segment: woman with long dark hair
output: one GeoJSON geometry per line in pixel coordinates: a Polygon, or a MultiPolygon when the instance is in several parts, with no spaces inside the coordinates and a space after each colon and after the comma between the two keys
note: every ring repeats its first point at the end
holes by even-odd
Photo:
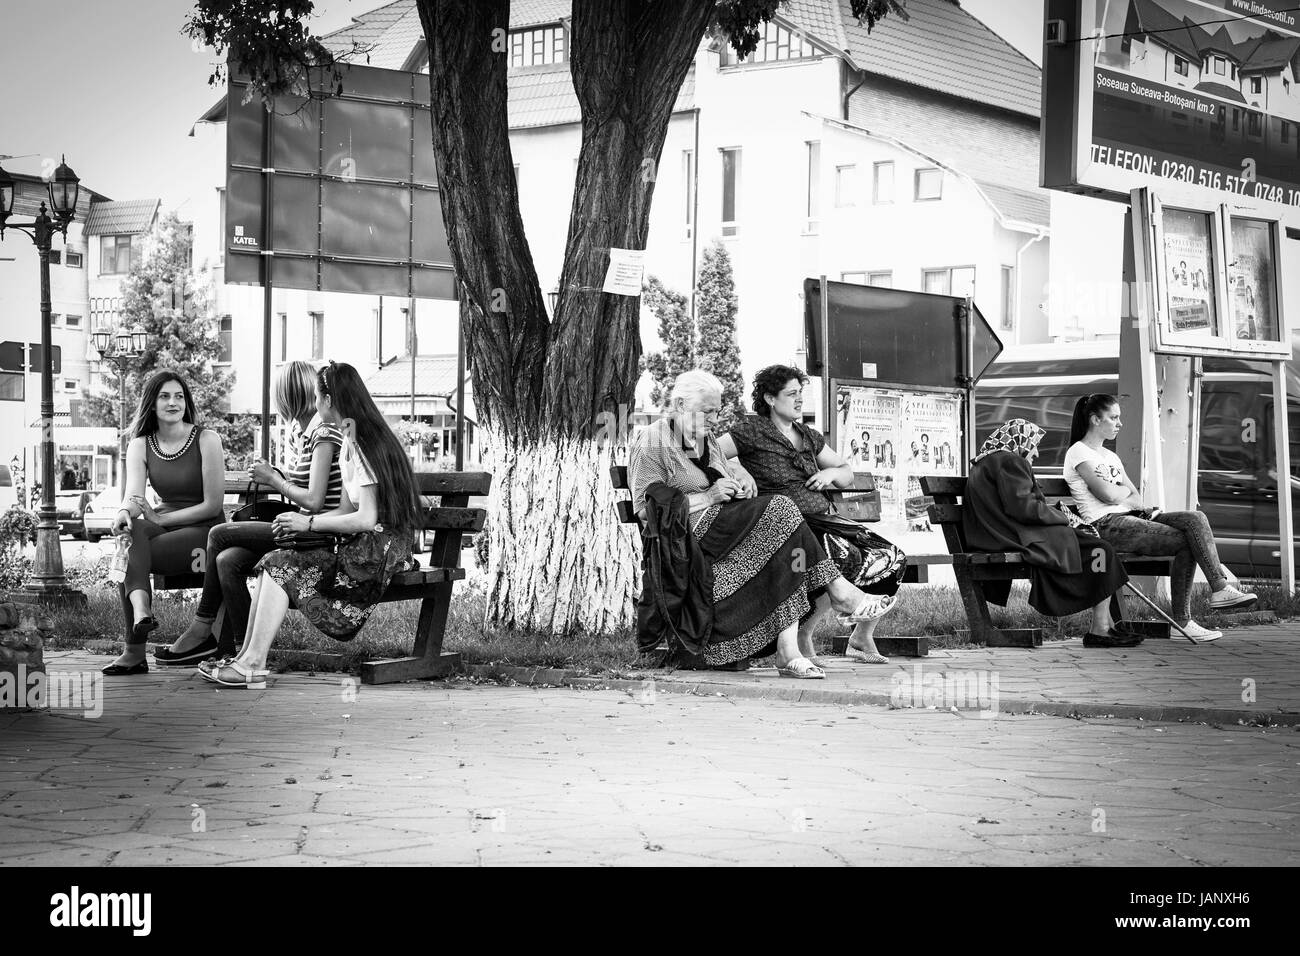
{"type": "MultiPolygon", "coordinates": [[[[717,440],[724,455],[737,459],[756,482],[759,495],[781,494],[791,499],[843,577],[866,594],[872,602],[872,614],[856,624],[845,653],[849,659],[865,663],[888,663],[874,645],[873,634],[878,618],[892,608],[906,567],[906,555],[890,542],[852,519],[836,514],[828,490],[851,485],[855,476],[851,465],[827,444],[822,434],[802,421],[802,392],[809,378],[798,368],[776,364],[757,372],[751,397],[755,415],[744,418],[717,440]]],[[[813,653],[812,635],[819,618],[830,610],[830,598],[823,592],[815,597],[815,614],[799,628],[799,643],[804,656],[820,667],[826,662],[813,653]]],[[[870,432],[862,431],[865,461],[870,445],[870,432]]]]}
{"type": "Polygon", "coordinates": [[[123,655],[102,670],[110,676],[148,673],[145,651],[147,636],[159,626],[152,615],[151,574],[189,573],[193,568],[195,554],[203,551],[211,528],[224,521],[224,454],[220,436],[195,422],[195,406],[187,383],[174,372],[161,371],[152,376],[144,387],[132,427],[126,458],[123,504],[114,521],[113,534],[130,535],[131,543],[125,579],[121,587],[135,614],[132,631],[123,655]],[[162,502],[155,510],[144,496],[146,479],[162,502]]]}
{"type": "Polygon", "coordinates": [[[1200,566],[1211,589],[1210,607],[1217,610],[1246,608],[1257,601],[1256,595],[1231,587],[1221,563],[1210,526],[1204,512],[1165,512],[1146,505],[1126,473],[1120,458],[1103,444],[1116,438],[1122,426],[1120,405],[1113,395],[1092,393],[1079,399],[1074,410],[1063,473],[1081,517],[1118,551],[1150,556],[1174,556],[1171,589],[1173,618],[1194,641],[1207,642],[1219,639],[1223,633],[1202,627],[1191,620],[1190,594],[1196,568],[1200,566]]]}
{"type": "Polygon", "coordinates": [[[360,631],[394,575],[410,564],[412,538],[420,523],[421,505],[408,457],[353,366],[331,362],[316,376],[317,406],[321,419],[339,426],[345,438],[339,455],[343,494],[339,508],[317,516],[288,511],[272,521],[277,538],[289,547],[274,550],[259,560],[245,643],[237,658],[200,663],[202,677],[223,687],[265,688],[267,654],[289,607],[298,608],[319,631],[340,641],[350,640],[360,631]],[[289,538],[303,534],[332,536],[314,547],[294,548],[289,538]]]}
{"type": "MultiPolygon", "coordinates": [[[[246,579],[260,557],[277,548],[271,521],[232,521],[212,526],[207,539],[203,590],[191,624],[169,648],[160,648],[155,654],[156,663],[165,666],[191,666],[216,656],[233,656],[246,634],[250,605],[246,579]],[[232,638],[230,645],[221,645],[211,631],[218,611],[223,607],[230,618],[232,638]]],[[[316,369],[306,361],[292,361],[283,368],[275,386],[275,400],[281,421],[292,423],[296,456],[288,475],[259,460],[249,470],[249,481],[270,487],[307,516],[339,508],[343,488],[338,455],[344,438],[336,426],[319,418],[316,406],[316,369]]]]}

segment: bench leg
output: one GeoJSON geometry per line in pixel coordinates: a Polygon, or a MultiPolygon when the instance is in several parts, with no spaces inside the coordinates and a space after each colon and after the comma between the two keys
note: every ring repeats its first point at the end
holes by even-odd
{"type": "Polygon", "coordinates": [[[955,566],[954,570],[971,630],[971,642],[989,647],[1005,647],[1030,648],[1041,646],[1043,637],[1041,628],[1000,629],[994,626],[989,615],[987,603],[981,583],[973,580],[966,569],[955,566]]]}
{"type": "Polygon", "coordinates": [[[413,655],[409,657],[365,662],[361,668],[362,683],[378,684],[417,679],[425,679],[445,676],[460,668],[460,654],[442,654],[442,643],[452,595],[453,581],[433,586],[433,595],[422,599],[413,655]]]}

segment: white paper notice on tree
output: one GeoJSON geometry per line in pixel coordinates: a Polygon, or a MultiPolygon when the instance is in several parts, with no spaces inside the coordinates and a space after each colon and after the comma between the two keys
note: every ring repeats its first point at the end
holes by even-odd
{"type": "Polygon", "coordinates": [[[642,289],[644,270],[645,251],[615,248],[611,247],[609,264],[602,291],[609,293],[630,296],[640,296],[642,289]]]}

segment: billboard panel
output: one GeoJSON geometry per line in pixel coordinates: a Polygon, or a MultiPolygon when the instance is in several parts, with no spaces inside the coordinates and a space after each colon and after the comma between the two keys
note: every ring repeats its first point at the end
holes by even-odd
{"type": "Polygon", "coordinates": [[[258,98],[247,99],[248,81],[232,69],[228,98],[227,150],[226,279],[227,283],[266,285],[266,260],[273,259],[271,282],[277,288],[455,299],[455,280],[442,215],[432,143],[427,75],[347,65],[341,94],[306,98],[281,97],[269,113],[258,98]]]}
{"type": "Polygon", "coordinates": [[[1046,18],[1059,40],[1044,47],[1042,147],[1042,185],[1127,200],[1130,189],[1152,185],[1272,206],[1300,207],[1300,11],[1293,0],[1046,0],[1046,18]]]}

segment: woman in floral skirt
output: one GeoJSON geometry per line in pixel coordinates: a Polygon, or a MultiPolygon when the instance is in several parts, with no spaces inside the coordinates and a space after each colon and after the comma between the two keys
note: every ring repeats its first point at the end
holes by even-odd
{"type": "Polygon", "coordinates": [[[422,509],[408,458],[369,394],[358,372],[350,365],[331,362],[317,374],[317,404],[321,419],[338,425],[345,436],[339,458],[344,495],[339,509],[316,516],[288,512],[275,517],[276,533],[286,546],[264,556],[255,567],[258,574],[244,647],[236,658],[200,665],[203,678],[226,687],[265,688],[267,654],[289,607],[298,608],[319,631],[340,641],[350,640],[361,630],[395,573],[411,566],[411,545],[422,509]]]}

